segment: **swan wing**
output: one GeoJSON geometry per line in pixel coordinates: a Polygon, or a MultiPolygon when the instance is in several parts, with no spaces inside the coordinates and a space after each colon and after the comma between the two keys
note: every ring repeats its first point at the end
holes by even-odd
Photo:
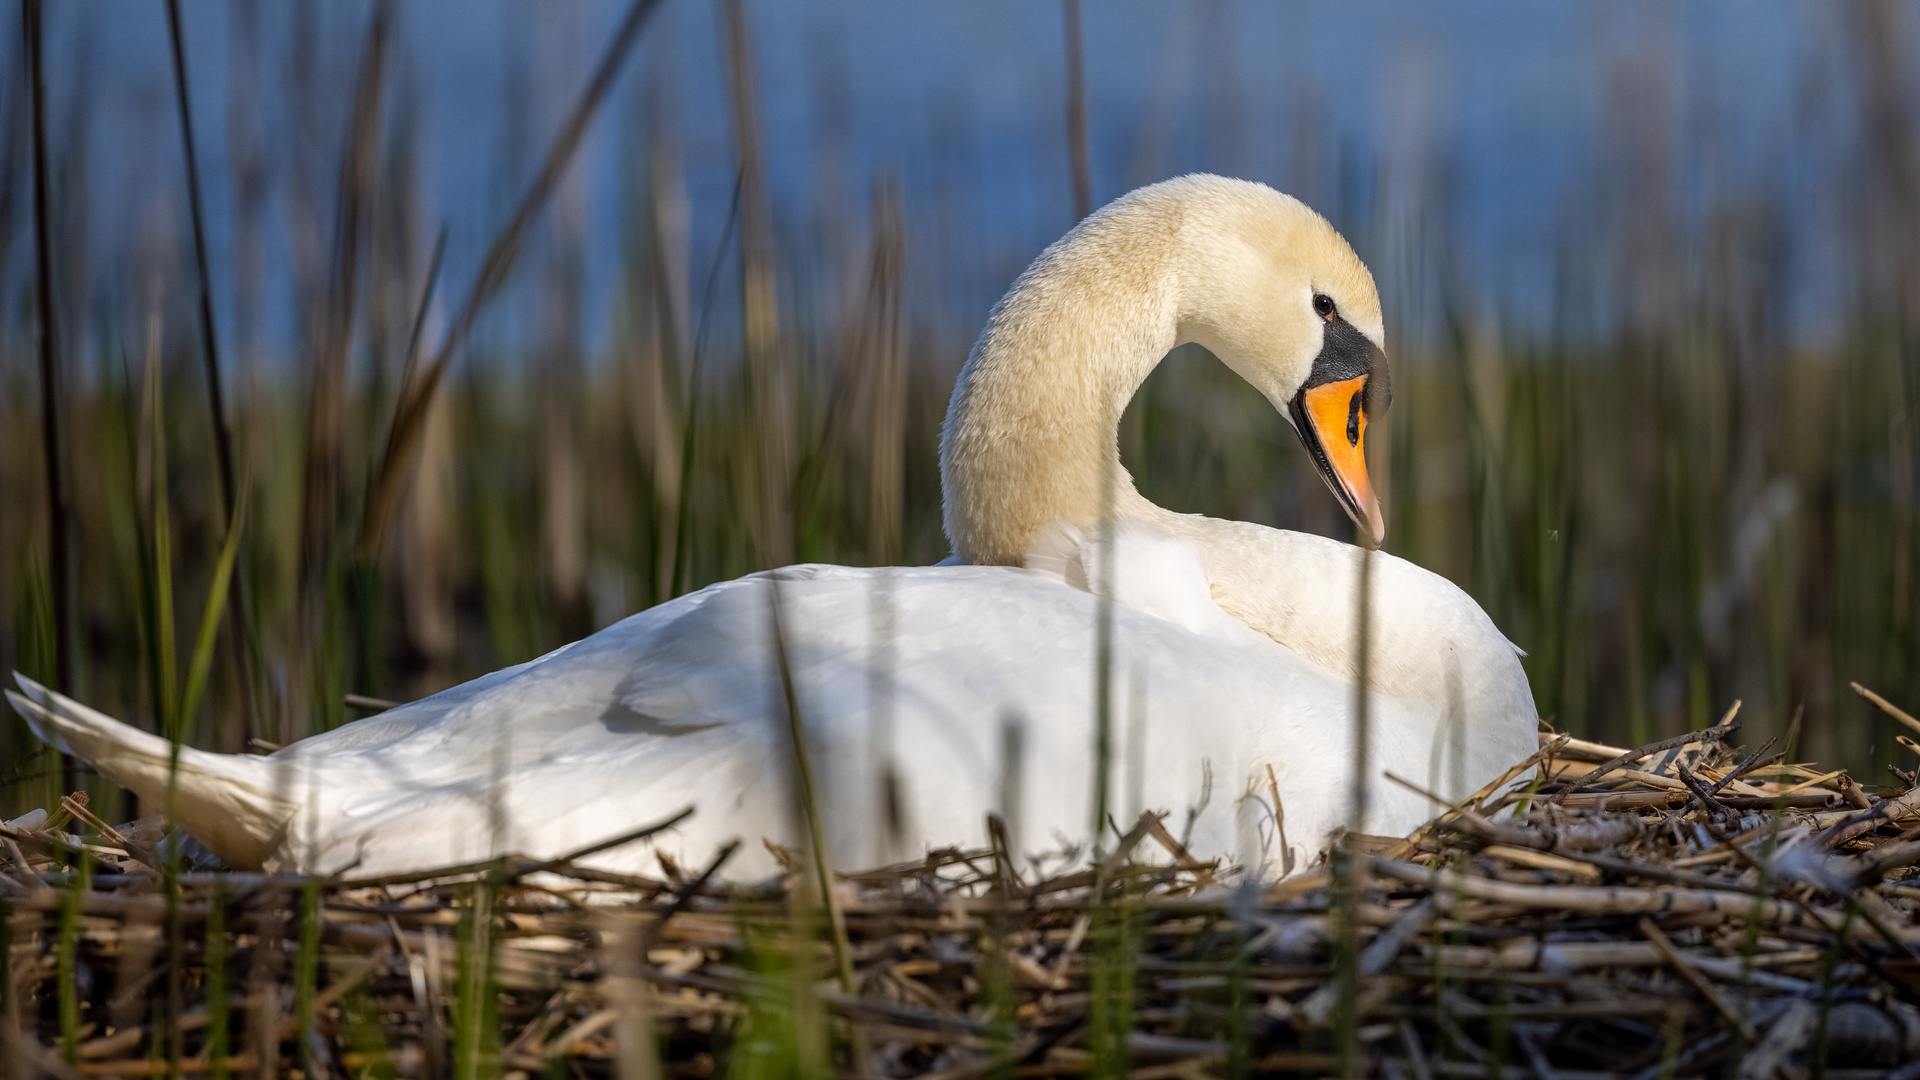
{"type": "MultiPolygon", "coordinates": [[[[1305,864],[1349,811],[1341,780],[1351,768],[1352,687],[1258,634],[1215,636],[1121,604],[1102,614],[1098,599],[1046,575],[1002,566],[878,570],[804,567],[724,583],[642,613],[539,659],[301,742],[266,758],[207,755],[206,784],[220,788],[229,762],[278,809],[287,836],[270,854],[249,860],[273,868],[374,874],[469,861],[506,851],[553,858],[693,806],[696,814],[671,833],[586,860],[611,870],[652,871],[657,852],[697,866],[730,838],[746,841],[728,874],[753,879],[778,869],[761,840],[796,847],[804,834],[771,612],[777,587],[791,676],[835,864],[852,867],[917,856],[931,846],[984,843],[988,812],[1006,815],[1018,850],[1034,855],[1090,842],[1104,671],[1109,813],[1119,823],[1144,809],[1164,810],[1197,852],[1260,868],[1305,864]],[[1111,618],[1107,661],[1100,661],[1101,618],[1111,618]]],[[[1432,720],[1413,705],[1377,696],[1373,710],[1378,763],[1414,772],[1409,747],[1424,761],[1432,720]]],[[[1377,785],[1371,829],[1406,827],[1425,811],[1377,785]]],[[[74,747],[90,758],[111,756],[128,738],[114,729],[105,746],[74,747]]]]}

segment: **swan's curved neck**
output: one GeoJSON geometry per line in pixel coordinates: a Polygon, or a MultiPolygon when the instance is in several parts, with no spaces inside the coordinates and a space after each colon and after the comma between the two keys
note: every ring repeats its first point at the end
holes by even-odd
{"type": "Polygon", "coordinates": [[[957,381],[943,430],[941,452],[946,531],[962,563],[1020,564],[1039,531],[1061,522],[1085,527],[1103,518],[1111,497],[1123,506],[1139,500],[1118,458],[1117,431],[1122,414],[1142,381],[1181,340],[1182,245],[1178,220],[1142,222],[1130,216],[1091,218],[1050,248],[1026,271],[996,309],[957,381]]]}

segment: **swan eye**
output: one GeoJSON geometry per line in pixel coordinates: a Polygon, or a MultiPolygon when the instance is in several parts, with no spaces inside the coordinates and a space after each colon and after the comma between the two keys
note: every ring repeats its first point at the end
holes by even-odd
{"type": "Polygon", "coordinates": [[[1336,313],[1336,306],[1330,298],[1323,294],[1316,294],[1313,298],[1313,307],[1317,315],[1324,319],[1331,319],[1336,313]]]}

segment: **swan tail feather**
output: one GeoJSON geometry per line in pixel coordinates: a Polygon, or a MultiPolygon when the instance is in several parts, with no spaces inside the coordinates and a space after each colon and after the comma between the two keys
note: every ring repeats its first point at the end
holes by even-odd
{"type": "Polygon", "coordinates": [[[271,767],[261,758],[213,753],[180,746],[176,764],[169,741],[111,718],[17,673],[20,691],[8,689],[5,696],[38,738],[59,751],[82,759],[151,806],[167,806],[171,786],[172,812],[188,832],[235,868],[258,869],[280,848],[296,805],[273,791],[271,767]]]}

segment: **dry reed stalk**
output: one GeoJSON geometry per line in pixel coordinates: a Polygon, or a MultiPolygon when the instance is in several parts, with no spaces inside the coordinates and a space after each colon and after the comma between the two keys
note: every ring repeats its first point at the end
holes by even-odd
{"type": "Polygon", "coordinates": [[[1358,898],[1367,866],[1354,860],[1360,856],[1353,839],[1364,832],[1370,799],[1370,690],[1372,599],[1371,594],[1376,538],[1363,533],[1355,598],[1355,676],[1349,805],[1344,850],[1332,853],[1333,890],[1345,903],[1338,921],[1338,978],[1325,1003],[1325,1016],[1337,1016],[1336,1037],[1344,1077],[1357,1078],[1364,1068],[1357,1039],[1360,980],[1366,976],[1358,938],[1358,898]]]}
{"type": "MultiPolygon", "coordinates": [[[[590,1025],[609,1024],[615,1028],[614,1075],[621,1080],[656,1080],[661,1074],[657,1051],[657,1037],[650,1013],[644,973],[647,962],[640,916],[621,913],[603,914],[602,951],[609,959],[598,984],[610,1008],[586,1019],[555,1040],[555,1049],[562,1054],[592,1033],[590,1025]]],[[[536,1029],[531,1024],[514,1043],[518,1044],[536,1029]]],[[[502,1055],[502,1059],[513,1060],[512,1045],[502,1055]]]]}
{"type": "MultiPolygon", "coordinates": [[[[1085,870],[1011,896],[1003,845],[840,877],[861,898],[844,912],[858,994],[812,990],[742,966],[741,920],[778,920],[779,891],[712,885],[713,866],[676,886],[543,860],[498,877],[492,909],[510,931],[497,942],[497,1040],[505,1066],[530,1069],[560,1062],[618,1072],[623,1049],[612,1031],[622,1009],[644,1010],[661,1034],[662,1072],[679,1072],[725,1044],[725,1021],[780,1003],[831,1010],[843,1052],[888,1061],[971,1075],[1002,1068],[1052,1074],[1128,1058],[1149,1076],[1186,1076],[1241,1060],[1249,1071],[1341,1068],[1341,1058],[1308,1049],[1352,980],[1362,1061],[1377,1072],[1395,1054],[1402,1075],[1479,1075],[1444,1055],[1466,1053],[1482,1072],[1515,1039],[1535,1072],[1576,1070],[1600,1053],[1622,1074],[1657,1073],[1662,1059],[1693,1070],[1736,1063],[1739,1030],[1774,1033],[1795,1007],[1825,1000],[1829,1035],[1775,1048],[1797,1067],[1899,1061],[1920,999],[1898,966],[1904,940],[1864,892],[1851,920],[1816,896],[1776,894],[1733,862],[1682,875],[1653,864],[1713,842],[1626,828],[1608,855],[1545,856],[1535,847],[1423,845],[1414,862],[1354,858],[1360,950],[1349,975],[1318,946],[1305,954],[1284,943],[1303,934],[1324,944],[1335,899],[1325,879],[1280,901],[1193,892],[1203,870],[1125,862],[1106,877],[1146,891],[1133,910],[1147,927],[1128,959],[1127,1023],[1104,1052],[1089,1040],[1099,995],[1114,993],[1103,887],[1085,870]],[[1747,922],[1769,928],[1747,947],[1715,926],[1747,922]],[[1483,937],[1458,941],[1463,915],[1486,923],[1483,937]],[[556,877],[537,886],[520,872],[538,865],[556,877]],[[592,930],[617,915],[623,931],[596,938],[592,930]],[[1649,876],[1677,879],[1651,888],[1619,883],[1649,876]],[[1603,940],[1559,940],[1572,925],[1603,940]],[[580,981],[581,969],[616,977],[580,981]],[[986,1019],[1004,1009],[1013,1027],[986,1019]]],[[[423,1060],[428,1017],[411,1018],[416,985],[449,969],[433,952],[436,934],[463,918],[455,907],[477,870],[457,867],[416,879],[325,885],[313,1012],[324,1058],[358,1068],[374,1058],[342,1041],[344,986],[365,985],[401,1011],[391,1028],[423,1060]]],[[[76,910],[70,886],[31,891],[13,903],[13,912],[75,910],[120,929],[165,914],[162,898],[112,895],[148,877],[120,864],[93,877],[76,910]]],[[[152,1068],[137,1035],[80,1058],[96,1075],[143,1075],[152,1068]]],[[[204,891],[240,876],[202,874],[180,877],[188,932],[211,913],[204,891]]],[[[1577,812],[1538,804],[1511,828],[1570,828],[1569,816],[1608,822],[1636,811],[1577,812]]],[[[198,1006],[183,1015],[183,1066],[205,1064],[198,1006]]],[[[775,946],[818,956],[816,931],[798,922],[775,946]]],[[[129,941],[96,931],[76,939],[76,959],[129,941]]],[[[1736,755],[1716,745],[1693,768],[1729,772],[1736,755]]],[[[1875,834],[1875,865],[1897,861],[1906,843],[1875,834]]],[[[1120,843],[1131,852],[1161,821],[1149,812],[1120,843]]],[[[456,1002],[473,1063],[474,1013],[456,1002]]],[[[277,1036],[296,1023],[275,1012],[277,1036]]],[[[792,885],[812,897],[817,879],[792,885]]]]}
{"type": "Polygon", "coordinates": [[[739,220],[744,185],[742,176],[736,171],[734,187],[714,259],[703,289],[700,320],[693,336],[687,373],[683,431],[679,458],[681,465],[677,519],[673,523],[675,533],[674,560],[671,577],[673,596],[693,589],[694,564],[691,549],[695,517],[692,500],[685,495],[691,490],[699,440],[706,340],[711,318],[716,308],[715,296],[739,220]]]}
{"type": "MultiPolygon", "coordinates": [[[[260,32],[258,7],[241,0],[232,0],[228,23],[226,144],[233,214],[231,253],[234,282],[231,310],[234,330],[229,350],[221,355],[235,363],[234,382],[223,382],[222,404],[232,406],[227,429],[229,445],[236,439],[233,424],[239,422],[237,463],[267,461],[271,424],[248,423],[266,396],[261,367],[262,281],[266,278],[263,235],[269,185],[263,135],[258,126],[261,86],[259,72],[260,32]]],[[[249,739],[264,735],[271,694],[258,605],[259,587],[243,560],[231,588],[229,617],[233,630],[228,639],[240,692],[235,724],[216,732],[217,744],[227,749],[242,749],[249,739]]],[[[243,492],[252,480],[236,474],[235,495],[243,492]]],[[[217,327],[203,331],[209,340],[217,340],[217,327]]],[[[183,141],[192,138],[183,128],[183,141]]]]}
{"type": "Polygon", "coordinates": [[[595,630],[587,589],[587,547],[581,439],[583,391],[580,323],[583,315],[585,208],[580,179],[577,173],[560,185],[550,223],[542,334],[535,370],[539,372],[539,433],[541,533],[548,591],[553,603],[557,632],[564,640],[576,640],[595,630]]]}
{"type": "MultiPolygon", "coordinates": [[[[457,631],[454,615],[454,572],[444,554],[455,546],[454,459],[451,404],[444,389],[429,399],[423,419],[416,481],[394,531],[391,569],[398,582],[400,627],[407,645],[422,660],[407,696],[422,696],[446,686],[456,653],[457,631]]],[[[398,386],[405,387],[415,379],[428,314],[438,289],[449,231],[444,224],[437,235],[415,310],[398,386]]],[[[363,565],[377,565],[382,553],[358,547],[355,555],[363,565]]],[[[370,543],[374,538],[363,529],[355,544],[370,543]]]]}
{"type": "Polygon", "coordinates": [[[1092,212],[1092,200],[1088,143],[1081,0],[1063,0],[1063,15],[1065,38],[1065,71],[1067,84],[1066,123],[1075,220],[1082,220],[1092,212]]]}
{"type": "Polygon", "coordinates": [[[213,432],[223,506],[229,513],[238,501],[236,471],[222,383],[221,365],[212,301],[212,287],[203,220],[201,186],[187,79],[187,69],[178,0],[167,0],[166,9],[173,70],[173,79],[183,157],[185,163],[196,274],[197,296],[211,427],[213,432]]]}
{"type": "Polygon", "coordinates": [[[856,485],[846,478],[865,476],[864,502],[866,533],[864,546],[853,544],[868,565],[888,565],[896,561],[902,528],[907,378],[900,341],[903,265],[897,177],[886,171],[873,182],[865,283],[857,301],[847,301],[839,342],[828,346],[834,357],[818,432],[804,456],[795,485],[794,504],[806,535],[829,523],[822,518],[855,499],[856,485]]]}
{"type": "Polygon", "coordinates": [[[674,595],[683,477],[682,367],[687,356],[687,252],[690,218],[682,160],[677,141],[671,135],[665,83],[658,76],[648,82],[644,106],[647,118],[645,212],[642,218],[640,277],[635,292],[642,319],[631,378],[629,418],[638,455],[649,477],[653,505],[649,600],[658,602],[674,595]]]}
{"type": "Polygon", "coordinates": [[[810,754],[790,660],[778,572],[768,578],[771,638],[782,692],[782,705],[792,749],[796,800],[807,828],[809,854],[823,912],[827,920],[836,973],[843,993],[854,994],[855,986],[845,919],[835,887],[810,754]]]}
{"type": "Polygon", "coordinates": [[[331,265],[311,376],[308,404],[301,554],[301,621],[310,641],[320,641],[324,593],[334,568],[333,539],[339,524],[347,369],[359,288],[360,252],[373,195],[373,180],[385,82],[387,42],[397,0],[378,0],[370,13],[353,94],[348,130],[339,165],[331,265]]]}
{"type": "Polygon", "coordinates": [[[793,526],[792,508],[795,450],[793,378],[781,342],[775,278],[772,209],[767,185],[752,44],[743,0],[719,0],[735,149],[739,164],[740,194],[741,333],[755,426],[756,545],[761,568],[777,567],[793,561],[793,526]]]}
{"type": "Polygon", "coordinates": [[[374,480],[359,544],[362,550],[378,550],[410,481],[428,409],[454,357],[466,343],[483,311],[509,277],[530,228],[556,190],[649,15],[658,7],[660,0],[633,0],[570,113],[551,143],[541,169],[517,205],[514,214],[493,241],[476,279],[456,312],[434,357],[413,382],[402,386],[374,480]]]}
{"type": "MultiPolygon", "coordinates": [[[[896,607],[893,573],[884,569],[869,582],[870,647],[867,686],[867,750],[877,807],[886,827],[879,833],[876,860],[882,864],[900,859],[906,833],[897,762],[894,756],[894,727],[896,716],[896,607]]],[[[1000,808],[1007,810],[1006,786],[1010,781],[1003,731],[1000,808]]],[[[1004,834],[1004,820],[997,819],[1004,834]]]]}
{"type": "Polygon", "coordinates": [[[1568,785],[1552,801],[1564,803],[1568,794],[1604,776],[1620,767],[1633,764],[1655,753],[1684,746],[1694,742],[1704,743],[1725,738],[1734,728],[1733,721],[1741,705],[1737,700],[1716,726],[1702,731],[1690,732],[1649,743],[1604,762],[1568,785]]]}
{"type": "Polygon", "coordinates": [[[1636,925],[1669,964],[1691,982],[1701,993],[1735,1028],[1749,1046],[1756,1041],[1755,1033],[1748,1023],[1694,967],[1686,962],[1672,942],[1653,920],[1643,916],[1636,925]]]}
{"type": "Polygon", "coordinates": [[[1876,693],[1853,681],[1850,685],[1857,695],[1870,702],[1891,718],[1916,732],[1920,732],[1920,721],[1876,693]]]}
{"type": "Polygon", "coordinates": [[[1022,842],[1027,838],[1024,831],[1024,791],[1026,775],[1026,739],[1024,723],[1018,714],[1003,716],[1000,731],[998,817],[1006,833],[1008,852],[1023,852],[1022,842]]]}
{"type": "MultiPolygon", "coordinates": [[[[50,586],[54,624],[54,674],[56,690],[73,693],[77,642],[75,620],[76,593],[71,504],[64,461],[64,362],[57,325],[51,230],[52,213],[47,158],[46,86],[43,33],[43,9],[40,0],[22,0],[22,33],[26,46],[31,112],[37,339],[41,436],[47,502],[50,586]]],[[[70,790],[78,785],[77,763],[63,758],[63,786],[70,790]]]]}
{"type": "Polygon", "coordinates": [[[1642,828],[1638,818],[1631,816],[1605,818],[1597,821],[1579,821],[1560,826],[1550,824],[1535,828],[1526,828],[1494,822],[1467,810],[1459,819],[1462,828],[1481,840],[1521,848],[1561,853],[1602,850],[1629,843],[1637,838],[1642,828]]]}
{"type": "Polygon", "coordinates": [[[264,275],[263,220],[268,194],[268,168],[263,147],[265,137],[258,124],[261,90],[258,59],[260,52],[260,10],[244,0],[230,0],[227,72],[227,110],[225,130],[234,212],[232,268],[235,280],[232,309],[235,329],[232,354],[239,372],[235,401],[244,411],[258,392],[259,309],[264,275]]]}
{"type": "Polygon", "coordinates": [[[873,244],[867,310],[870,315],[863,352],[868,359],[870,392],[868,526],[868,557],[876,565],[890,565],[900,557],[903,514],[907,376],[901,346],[901,313],[904,271],[904,240],[898,179],[890,172],[875,182],[873,196],[873,244]]]}
{"type": "Polygon", "coordinates": [[[1099,553],[1099,567],[1092,584],[1096,595],[1094,658],[1095,679],[1093,769],[1090,831],[1092,860],[1097,867],[1104,864],[1104,838],[1108,825],[1113,747],[1113,656],[1116,522],[1117,462],[1104,459],[1100,465],[1101,515],[1095,527],[1099,553]]]}

